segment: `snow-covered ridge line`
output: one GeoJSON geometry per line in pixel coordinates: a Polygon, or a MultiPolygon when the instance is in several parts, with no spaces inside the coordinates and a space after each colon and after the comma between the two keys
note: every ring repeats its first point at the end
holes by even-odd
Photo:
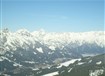
{"type": "Polygon", "coordinates": [[[28,49],[30,47],[34,48],[36,47],[36,43],[38,42],[43,45],[45,45],[51,49],[54,50],[55,48],[59,48],[61,49],[66,46],[71,45],[73,46],[71,47],[75,47],[80,46],[84,44],[93,44],[97,45],[101,47],[104,47],[105,45],[105,32],[103,31],[97,31],[93,32],[95,31],[87,32],[78,32],[80,33],[70,32],[59,33],[53,32],[46,32],[43,30],[38,31],[30,32],[29,31],[25,29],[21,29],[15,32],[11,32],[7,29],[3,30],[0,33],[0,35],[3,35],[1,36],[0,37],[0,48],[6,47],[5,48],[6,50],[10,50],[11,49],[16,50],[17,47],[22,47],[24,49],[28,49]]]}

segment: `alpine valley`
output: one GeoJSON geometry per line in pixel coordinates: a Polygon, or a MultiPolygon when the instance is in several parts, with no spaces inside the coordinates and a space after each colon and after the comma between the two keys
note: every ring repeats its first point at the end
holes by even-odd
{"type": "Polygon", "coordinates": [[[29,31],[25,29],[21,29],[15,32],[12,32],[6,28],[0,31],[0,76],[105,76],[105,33],[104,31],[100,31],[80,32],[64,32],[60,33],[54,32],[47,32],[43,30],[42,29],[38,31],[30,32],[29,31]]]}

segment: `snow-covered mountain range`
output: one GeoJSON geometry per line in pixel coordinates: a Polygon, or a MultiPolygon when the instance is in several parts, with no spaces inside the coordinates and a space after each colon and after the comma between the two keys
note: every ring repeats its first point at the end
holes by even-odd
{"type": "MultiPolygon", "coordinates": [[[[30,70],[34,70],[39,69],[38,73],[39,71],[40,73],[40,68],[44,69],[52,66],[57,65],[66,61],[68,61],[72,59],[76,59],[87,56],[92,56],[105,53],[105,33],[104,31],[100,31],[82,32],[67,32],[61,33],[51,32],[47,32],[43,30],[42,30],[31,32],[25,29],[21,29],[15,32],[12,32],[7,29],[3,29],[5,30],[1,30],[0,35],[0,75],[7,74],[8,74],[12,76],[16,75],[17,76],[26,76],[27,74],[30,70]],[[24,73],[20,73],[22,69],[23,71],[24,69],[24,73]],[[28,72],[26,72],[27,70],[28,72]]],[[[33,73],[33,76],[41,76],[38,74],[34,74],[38,72],[35,71],[35,73],[33,73]]],[[[50,71],[49,73],[54,71],[48,70],[50,71]]],[[[60,67],[59,65],[58,67],[60,67]]],[[[44,72],[43,74],[45,74],[44,72]]]]}
{"type": "MultiPolygon", "coordinates": [[[[87,32],[77,32],[79,33],[71,32],[58,33],[54,32],[46,32],[43,30],[36,31],[32,32],[29,32],[29,31],[25,29],[21,29],[15,32],[12,32],[7,29],[5,29],[1,31],[0,34],[0,48],[2,51],[3,54],[6,51],[10,51],[10,50],[14,51],[18,49],[16,48],[21,48],[26,50],[30,48],[34,49],[40,52],[41,53],[43,53],[44,52],[42,47],[37,45],[39,44],[38,43],[49,48],[49,49],[55,51],[53,50],[59,49],[61,50],[66,48],[67,46],[69,49],[79,47],[80,45],[80,47],[84,45],[95,45],[93,46],[103,47],[101,48],[105,47],[105,32],[103,31],[97,31],[93,32],[95,31],[87,32]]],[[[92,46],[88,46],[90,47],[92,46]]]]}

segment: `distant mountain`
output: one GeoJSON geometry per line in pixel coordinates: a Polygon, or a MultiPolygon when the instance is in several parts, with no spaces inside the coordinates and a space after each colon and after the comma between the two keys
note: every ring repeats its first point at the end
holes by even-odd
{"type": "MultiPolygon", "coordinates": [[[[105,53],[105,42],[104,40],[105,34],[103,31],[89,32],[81,32],[77,33],[71,32],[58,33],[54,32],[46,32],[43,30],[36,31],[32,32],[29,32],[29,31],[25,29],[21,29],[15,32],[12,32],[7,29],[5,29],[0,31],[0,71],[1,73],[6,72],[10,72],[8,73],[14,74],[14,70],[17,75],[18,73],[16,72],[20,72],[20,70],[28,71],[26,69],[30,70],[38,68],[45,68],[54,65],[59,64],[66,61],[76,58],[76,59],[79,58],[87,56],[94,56],[98,54],[102,54],[105,53]]],[[[24,74],[23,76],[25,76],[24,74]]]]}
{"type": "Polygon", "coordinates": [[[77,33],[71,32],[58,33],[54,32],[46,32],[43,30],[36,31],[32,32],[29,32],[29,31],[25,29],[21,29],[15,32],[11,32],[7,29],[5,29],[0,31],[0,41],[1,45],[0,43],[1,54],[3,53],[3,54],[8,51],[12,51],[11,52],[19,50],[17,49],[19,48],[27,51],[28,50],[32,49],[36,51],[37,49],[37,52],[44,53],[47,51],[44,49],[43,48],[47,47],[49,53],[53,52],[57,50],[68,50],[78,52],[83,53],[90,52],[90,53],[94,52],[98,53],[99,52],[103,52],[103,48],[105,47],[105,43],[104,39],[105,35],[104,31],[99,31],[93,32],[95,31],[87,32],[81,32],[77,33]],[[39,48],[41,49],[38,49],[39,48]]]}

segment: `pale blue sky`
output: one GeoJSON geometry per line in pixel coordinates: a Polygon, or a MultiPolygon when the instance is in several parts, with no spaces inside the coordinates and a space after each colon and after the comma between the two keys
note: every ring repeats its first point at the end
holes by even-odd
{"type": "Polygon", "coordinates": [[[23,0],[2,0],[2,24],[4,29],[6,27],[13,31],[15,31],[19,29],[24,28],[28,29],[30,31],[39,30],[37,29],[42,29],[42,28],[47,31],[60,32],[75,32],[92,31],[100,31],[104,30],[104,0],[60,0],[62,1],[58,0],[23,0]]]}

